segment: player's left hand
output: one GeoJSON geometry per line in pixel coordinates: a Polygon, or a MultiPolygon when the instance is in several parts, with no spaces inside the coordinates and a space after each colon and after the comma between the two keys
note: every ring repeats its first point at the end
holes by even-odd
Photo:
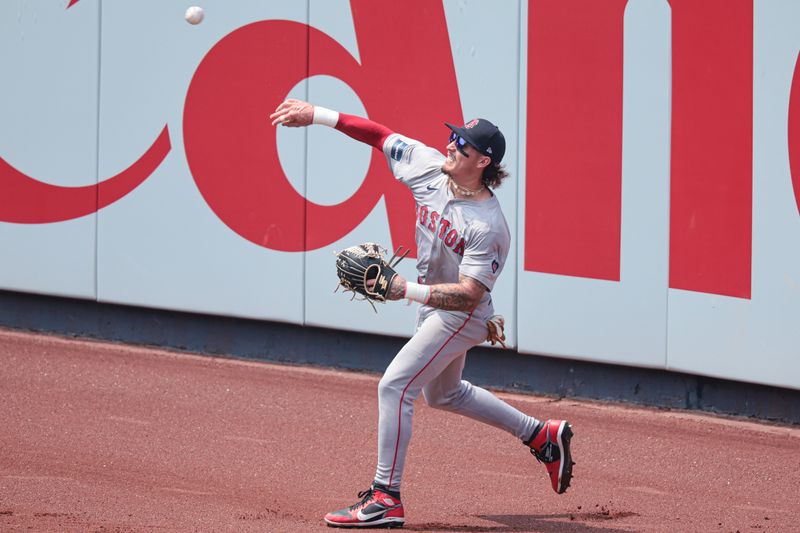
{"type": "Polygon", "coordinates": [[[293,99],[287,99],[278,106],[273,114],[269,116],[273,126],[280,124],[289,127],[300,127],[312,124],[314,108],[310,103],[301,100],[293,99]]]}

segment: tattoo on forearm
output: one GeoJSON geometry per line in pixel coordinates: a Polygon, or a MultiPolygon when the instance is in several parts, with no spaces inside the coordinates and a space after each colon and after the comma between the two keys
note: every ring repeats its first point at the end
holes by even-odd
{"type": "MultiPolygon", "coordinates": [[[[460,276],[460,282],[430,285],[430,295],[427,305],[440,309],[469,312],[473,311],[480,301],[487,289],[479,282],[471,278],[460,276]]],[[[393,281],[386,295],[386,300],[397,300],[405,297],[406,281],[398,275],[393,281]]]]}
{"type": "Polygon", "coordinates": [[[405,295],[405,283],[394,280],[392,284],[391,284],[386,296],[387,300],[397,300],[402,299],[405,295]]]}
{"type": "Polygon", "coordinates": [[[466,290],[462,284],[439,284],[431,286],[431,292],[428,304],[433,307],[446,310],[465,311],[472,311],[477,303],[472,295],[466,290]]]}

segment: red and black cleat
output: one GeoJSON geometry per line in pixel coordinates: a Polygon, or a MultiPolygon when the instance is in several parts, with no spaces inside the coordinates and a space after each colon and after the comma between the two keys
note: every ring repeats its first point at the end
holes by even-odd
{"type": "Polygon", "coordinates": [[[570,441],[573,434],[569,423],[564,420],[547,420],[536,428],[530,438],[522,443],[530,448],[531,453],[541,462],[545,465],[554,491],[560,494],[564,493],[570,485],[573,463],[570,448],[570,441]]]}
{"type": "Polygon", "coordinates": [[[353,505],[325,515],[324,520],[331,527],[353,528],[358,527],[382,528],[402,527],[405,521],[404,511],[399,492],[392,491],[374,482],[371,488],[358,494],[360,501],[353,505]]]}

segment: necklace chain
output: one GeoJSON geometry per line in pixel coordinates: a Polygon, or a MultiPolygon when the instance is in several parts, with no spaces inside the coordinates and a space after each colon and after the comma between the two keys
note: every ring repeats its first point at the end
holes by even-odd
{"type": "Polygon", "coordinates": [[[474,190],[462,186],[458,184],[451,177],[449,178],[450,184],[452,189],[465,196],[470,197],[474,196],[484,190],[485,186],[482,185],[480,188],[474,190]]]}

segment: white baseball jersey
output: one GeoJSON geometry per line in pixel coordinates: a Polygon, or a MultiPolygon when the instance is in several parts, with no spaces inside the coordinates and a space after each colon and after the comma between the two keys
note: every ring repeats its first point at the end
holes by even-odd
{"type": "MultiPolygon", "coordinates": [[[[394,133],[386,139],[383,149],[393,175],[411,189],[416,203],[416,242],[418,250],[417,268],[420,284],[458,283],[460,274],[477,280],[491,291],[504,266],[510,248],[510,232],[496,195],[484,201],[455,198],[448,184],[449,177],[440,170],[446,159],[442,153],[419,142],[394,133]]],[[[487,318],[494,313],[489,292],[487,292],[473,314],[477,318],[487,318]]]]}

